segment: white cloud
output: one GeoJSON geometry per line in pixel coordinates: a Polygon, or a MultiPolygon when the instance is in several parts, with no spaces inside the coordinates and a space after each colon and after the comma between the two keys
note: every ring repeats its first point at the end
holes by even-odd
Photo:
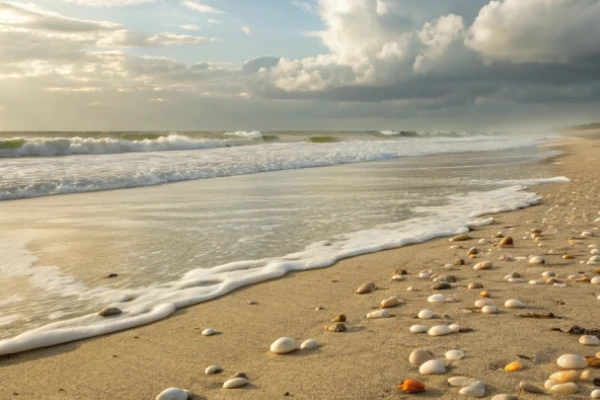
{"type": "Polygon", "coordinates": [[[168,100],[166,100],[166,99],[158,97],[159,98],[152,98],[148,99],[149,102],[156,103],[162,103],[168,100]]]}
{"type": "Polygon", "coordinates": [[[530,62],[564,62],[579,57],[600,52],[600,0],[500,0],[491,2],[480,10],[479,14],[470,29],[471,37],[467,42],[470,47],[480,53],[489,61],[500,60],[519,63],[530,62]]]}
{"type": "Polygon", "coordinates": [[[201,27],[200,27],[196,25],[182,25],[179,27],[186,30],[197,31],[201,30],[201,27]]]}
{"type": "Polygon", "coordinates": [[[220,24],[221,22],[221,21],[213,19],[209,19],[208,22],[210,24],[220,24]]]}
{"type": "Polygon", "coordinates": [[[293,1],[290,3],[299,8],[303,11],[307,12],[311,12],[313,8],[312,9],[313,5],[311,3],[298,1],[293,1]]]}
{"type": "Polygon", "coordinates": [[[246,35],[250,35],[252,34],[251,29],[249,26],[245,25],[241,27],[240,30],[246,34],[246,35]]]}
{"type": "Polygon", "coordinates": [[[101,91],[101,89],[97,87],[49,87],[44,89],[45,91],[54,92],[97,92],[101,91]]]}
{"type": "Polygon", "coordinates": [[[104,6],[130,6],[142,4],[155,2],[157,0],[66,0],[66,1],[82,5],[99,7],[104,6]]]}
{"type": "Polygon", "coordinates": [[[183,0],[181,4],[186,7],[193,10],[203,13],[211,13],[220,14],[224,13],[223,11],[213,7],[212,6],[204,5],[192,0],[183,0]]]}

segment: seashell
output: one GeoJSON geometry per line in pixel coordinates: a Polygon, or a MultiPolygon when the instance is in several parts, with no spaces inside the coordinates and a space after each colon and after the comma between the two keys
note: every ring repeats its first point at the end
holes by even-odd
{"type": "Polygon", "coordinates": [[[591,335],[584,335],[579,338],[579,343],[585,345],[598,345],[600,344],[600,340],[597,336],[591,335]]]}
{"type": "Polygon", "coordinates": [[[558,382],[558,383],[573,382],[577,381],[579,377],[579,375],[578,371],[574,370],[564,370],[566,371],[562,371],[551,374],[549,378],[551,380],[558,382]]]}
{"type": "Polygon", "coordinates": [[[342,323],[336,323],[335,325],[327,326],[325,326],[325,330],[329,331],[330,332],[342,332],[346,331],[346,326],[342,323]]]}
{"type": "Polygon", "coordinates": [[[105,308],[98,312],[98,315],[102,317],[108,317],[122,314],[122,311],[118,308],[112,307],[108,307],[110,308],[105,308]]]}
{"type": "Polygon", "coordinates": [[[426,310],[421,310],[418,314],[418,318],[421,319],[430,319],[434,317],[435,315],[433,311],[424,309],[426,310]]]}
{"type": "Polygon", "coordinates": [[[398,386],[397,384],[397,388],[403,390],[404,392],[411,393],[417,393],[422,392],[426,390],[425,385],[421,382],[417,380],[413,379],[409,379],[402,381],[398,386]]]}
{"type": "Polygon", "coordinates": [[[460,350],[449,350],[451,351],[447,351],[445,354],[446,359],[453,361],[461,359],[464,357],[464,352],[460,350]]]}
{"type": "Polygon", "coordinates": [[[404,281],[406,279],[406,275],[395,275],[393,276],[392,276],[391,280],[396,281],[404,281]]]}
{"type": "Polygon", "coordinates": [[[498,307],[495,305],[487,305],[481,308],[483,314],[497,314],[498,312],[498,307]]]}
{"type": "Polygon", "coordinates": [[[480,297],[489,298],[490,296],[490,295],[489,291],[485,290],[483,292],[482,290],[479,294],[480,297]]]}
{"type": "Polygon", "coordinates": [[[419,368],[419,372],[424,375],[443,374],[446,372],[446,368],[445,364],[441,361],[437,360],[430,360],[423,363],[419,368]]]}
{"type": "Polygon", "coordinates": [[[556,381],[551,379],[545,380],[544,387],[549,390],[550,389],[555,385],[559,383],[559,382],[556,381]]]}
{"type": "Polygon", "coordinates": [[[507,300],[504,304],[504,307],[508,309],[521,309],[526,307],[526,306],[522,301],[515,299],[509,299],[511,300],[507,300]]]}
{"type": "Polygon", "coordinates": [[[580,380],[586,381],[589,380],[589,379],[591,375],[591,371],[586,369],[580,375],[580,380]]]}
{"type": "Polygon", "coordinates": [[[551,271],[546,271],[542,273],[542,276],[545,277],[554,277],[555,275],[555,273],[551,271]]]}
{"type": "Polygon", "coordinates": [[[434,355],[428,350],[422,349],[417,349],[412,351],[409,357],[409,362],[414,365],[419,365],[419,366],[423,364],[427,361],[432,360],[434,359],[434,355]]]}
{"type": "Polygon", "coordinates": [[[514,242],[512,237],[509,236],[504,238],[498,243],[499,248],[500,247],[512,247],[514,246],[514,242]]]}
{"type": "Polygon", "coordinates": [[[540,256],[532,256],[534,257],[530,257],[528,263],[531,264],[536,265],[541,264],[545,264],[546,262],[544,258],[540,256]]]}
{"type": "Polygon", "coordinates": [[[416,288],[411,286],[412,287],[408,287],[407,290],[408,291],[418,291],[420,290],[416,288]]]}
{"type": "Polygon", "coordinates": [[[525,281],[525,279],[519,278],[511,278],[507,280],[510,283],[524,283],[525,281]]]}
{"type": "Polygon", "coordinates": [[[491,400],[518,400],[518,397],[516,396],[511,395],[507,394],[500,394],[491,398],[491,400]]]}
{"type": "Polygon", "coordinates": [[[205,374],[209,375],[213,374],[217,374],[223,371],[223,369],[221,366],[217,365],[211,365],[205,369],[205,374]]]}
{"type": "MultiPolygon", "coordinates": [[[[582,283],[586,283],[591,282],[590,278],[586,276],[585,276],[575,279],[575,282],[582,283]]],[[[597,282],[600,283],[600,280],[597,282]]],[[[600,278],[599,276],[598,278],[600,278]]]]}
{"type": "Polygon", "coordinates": [[[450,334],[452,332],[451,328],[445,325],[438,325],[434,326],[428,330],[428,334],[431,336],[442,336],[450,334]]]}
{"type": "MultiPolygon", "coordinates": [[[[599,358],[587,357],[585,359],[590,367],[596,368],[600,368],[600,360],[599,358]]],[[[597,355],[598,357],[598,352],[597,355]]]]}
{"type": "Polygon", "coordinates": [[[359,287],[356,291],[357,294],[364,294],[369,293],[375,290],[376,288],[375,284],[372,282],[367,282],[359,287]]]}
{"type": "Polygon", "coordinates": [[[517,260],[513,257],[504,255],[500,257],[499,256],[499,261],[506,261],[510,262],[515,261],[517,260]]]}
{"type": "Polygon", "coordinates": [[[307,339],[301,344],[300,348],[306,350],[313,349],[319,346],[319,343],[314,339],[307,339]]]}
{"type": "Polygon", "coordinates": [[[465,265],[465,260],[463,259],[456,259],[454,262],[455,265],[465,265]]]}
{"type": "Polygon", "coordinates": [[[468,256],[473,255],[479,254],[480,250],[475,247],[473,247],[469,249],[467,253],[468,256]]]}
{"type": "Polygon", "coordinates": [[[473,385],[467,386],[462,388],[459,392],[461,394],[473,397],[483,397],[485,394],[485,385],[484,383],[480,381],[476,381],[473,385]]]}
{"type": "Polygon", "coordinates": [[[591,398],[594,399],[600,399],[600,390],[596,389],[598,390],[593,390],[591,393],[591,398]]]}
{"type": "Polygon", "coordinates": [[[504,279],[509,280],[507,279],[516,278],[521,278],[521,274],[520,274],[517,272],[511,272],[511,273],[505,276],[504,275],[504,279]]]}
{"type": "Polygon", "coordinates": [[[482,308],[485,306],[492,305],[494,304],[493,300],[487,299],[480,299],[476,301],[475,300],[474,306],[477,308],[482,308]]]}
{"type": "Polygon", "coordinates": [[[388,318],[392,315],[387,310],[383,309],[384,310],[379,310],[373,311],[367,314],[366,317],[366,318],[371,319],[375,319],[388,318]]]}
{"type": "Polygon", "coordinates": [[[571,255],[570,255],[566,254],[568,255],[564,255],[563,254],[562,259],[568,260],[571,259],[575,259],[575,257],[571,255]]]}
{"type": "Polygon", "coordinates": [[[341,314],[332,319],[331,322],[345,322],[347,318],[346,317],[344,314],[341,314]]]}
{"type": "Polygon", "coordinates": [[[592,255],[600,255],[600,249],[596,248],[595,248],[591,250],[590,253],[592,255]]]}
{"type": "Polygon", "coordinates": [[[520,371],[522,368],[522,364],[521,364],[518,362],[514,362],[510,363],[504,367],[505,372],[510,372],[508,373],[520,371]]]}
{"type": "Polygon", "coordinates": [[[168,388],[161,392],[156,398],[156,400],[186,400],[189,398],[190,394],[188,391],[178,388],[168,388]]]}
{"type": "Polygon", "coordinates": [[[448,382],[451,386],[458,387],[470,386],[476,383],[477,381],[476,379],[470,378],[463,376],[456,376],[448,379],[448,382]]]}
{"type": "Polygon", "coordinates": [[[552,277],[546,280],[546,284],[550,284],[563,283],[562,281],[554,277],[552,277]]]}
{"type": "Polygon", "coordinates": [[[396,269],[393,271],[393,275],[407,275],[407,271],[404,269],[396,269]]]}
{"type": "Polygon", "coordinates": [[[585,237],[592,237],[593,235],[593,233],[588,231],[583,231],[580,236],[585,237]]]}
{"type": "Polygon", "coordinates": [[[594,256],[592,256],[586,264],[591,265],[593,265],[600,264],[600,256],[596,255],[594,256]]]}
{"type": "Polygon", "coordinates": [[[573,394],[578,393],[579,389],[578,385],[572,382],[568,382],[570,383],[560,383],[555,385],[550,388],[550,391],[556,394],[563,394],[561,395],[569,394],[573,394]]]}
{"type": "Polygon", "coordinates": [[[468,289],[472,289],[470,290],[482,288],[484,287],[483,284],[482,284],[478,282],[473,282],[475,283],[471,283],[468,285],[468,289]]]}
{"type": "Polygon", "coordinates": [[[248,379],[248,376],[243,372],[237,372],[237,373],[233,375],[228,379],[241,378],[248,379]]]}
{"type": "Polygon", "coordinates": [[[582,369],[587,367],[588,363],[585,358],[578,355],[572,354],[564,354],[559,357],[557,361],[557,365],[562,368],[567,369],[582,369]]]}
{"type": "Polygon", "coordinates": [[[485,244],[490,243],[490,241],[486,239],[481,239],[477,242],[480,244],[485,244]]]}
{"type": "Polygon", "coordinates": [[[212,328],[207,328],[202,331],[201,334],[205,336],[211,336],[215,334],[215,330],[212,328]]]}
{"type": "Polygon", "coordinates": [[[600,276],[594,276],[596,277],[592,278],[590,282],[593,284],[600,284],[600,276]]]}
{"type": "Polygon", "coordinates": [[[450,269],[451,268],[453,268],[453,264],[446,264],[445,263],[444,268],[450,269]]]}
{"type": "Polygon", "coordinates": [[[452,287],[449,283],[445,282],[435,282],[431,287],[432,290],[444,290],[451,289],[452,287]]]}
{"type": "Polygon", "coordinates": [[[533,234],[541,234],[543,232],[541,228],[535,228],[530,231],[533,234]]]}
{"type": "Polygon", "coordinates": [[[451,329],[452,333],[459,333],[461,328],[459,324],[452,324],[448,326],[451,329]]]}
{"type": "Polygon", "coordinates": [[[411,333],[426,333],[428,329],[425,326],[421,325],[414,325],[409,328],[411,333]]]}
{"type": "Polygon", "coordinates": [[[298,345],[294,339],[287,337],[281,337],[271,344],[270,351],[277,354],[283,354],[291,352],[297,349],[298,345]]]}
{"type": "Polygon", "coordinates": [[[494,264],[490,261],[482,261],[484,262],[477,263],[473,268],[476,270],[484,270],[491,269],[493,265],[494,264]]]}
{"type": "Polygon", "coordinates": [[[381,302],[381,308],[389,308],[394,307],[402,303],[402,300],[401,300],[394,296],[393,296],[386,299],[381,302]]]}
{"type": "Polygon", "coordinates": [[[519,388],[526,392],[537,394],[543,394],[544,392],[543,390],[536,386],[527,382],[521,382],[520,381],[519,388]]]}
{"type": "Polygon", "coordinates": [[[528,283],[532,285],[542,285],[546,284],[546,281],[542,280],[530,280],[528,283]]]}
{"type": "Polygon", "coordinates": [[[249,383],[248,379],[240,377],[236,378],[230,379],[226,381],[223,385],[224,390],[225,389],[230,389],[239,388],[245,386],[249,383]]]}
{"type": "Polygon", "coordinates": [[[319,311],[324,310],[324,308],[320,306],[318,306],[313,310],[315,311],[319,311]]]}
{"type": "Polygon", "coordinates": [[[432,303],[443,302],[446,300],[444,295],[440,294],[435,294],[428,297],[428,302],[432,303]]]}
{"type": "Polygon", "coordinates": [[[469,235],[465,234],[461,234],[451,238],[449,241],[454,242],[471,240],[472,239],[469,235]]]}
{"type": "Polygon", "coordinates": [[[423,279],[427,279],[431,278],[432,272],[433,271],[421,271],[418,276],[418,278],[423,279]]]}

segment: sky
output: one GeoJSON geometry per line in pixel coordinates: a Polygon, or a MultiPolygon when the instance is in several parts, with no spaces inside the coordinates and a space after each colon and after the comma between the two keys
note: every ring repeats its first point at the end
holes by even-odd
{"type": "Polygon", "coordinates": [[[54,0],[0,1],[0,130],[335,130],[536,130],[600,120],[600,0],[54,0]]]}

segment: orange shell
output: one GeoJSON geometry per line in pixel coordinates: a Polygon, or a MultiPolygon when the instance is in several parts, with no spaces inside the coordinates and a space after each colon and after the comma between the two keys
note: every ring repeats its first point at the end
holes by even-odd
{"type": "Polygon", "coordinates": [[[413,379],[408,379],[401,382],[397,387],[397,388],[409,393],[417,393],[425,391],[425,385],[421,382],[417,380],[413,379]]]}
{"type": "Polygon", "coordinates": [[[504,370],[507,372],[514,372],[518,371],[522,369],[522,365],[518,362],[513,362],[505,366],[504,370]]]}
{"type": "Polygon", "coordinates": [[[482,291],[481,291],[479,295],[481,296],[479,297],[486,297],[486,298],[490,297],[490,295],[488,291],[486,290],[482,291]]]}

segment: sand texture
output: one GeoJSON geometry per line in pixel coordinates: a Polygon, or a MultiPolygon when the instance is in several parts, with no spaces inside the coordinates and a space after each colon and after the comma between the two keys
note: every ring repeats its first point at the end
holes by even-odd
{"type": "MultiPolygon", "coordinates": [[[[600,139],[577,139],[562,146],[566,154],[549,162],[555,162],[555,176],[568,176],[573,182],[531,188],[545,197],[544,204],[515,212],[495,215],[495,224],[471,231],[472,241],[451,243],[445,238],[422,244],[349,259],[322,270],[298,273],[236,291],[220,299],[182,310],[162,322],[116,334],[0,358],[0,399],[67,399],[114,400],[153,399],[166,387],[180,387],[194,392],[193,399],[342,399],[467,398],[446,383],[448,378],[461,375],[484,381],[486,389],[485,399],[501,393],[519,395],[518,382],[527,381],[541,388],[549,375],[559,370],[555,360],[565,352],[594,357],[600,347],[579,345],[577,335],[552,331],[551,327],[567,330],[575,324],[585,328],[600,328],[599,287],[588,282],[567,282],[568,275],[583,274],[592,277],[598,265],[587,265],[592,245],[600,246],[600,223],[593,221],[600,217],[600,139]],[[450,364],[445,375],[422,375],[408,360],[410,352],[418,348],[429,349],[437,359],[443,359],[446,350],[461,349],[466,357],[450,364]],[[454,301],[428,304],[433,280],[417,278],[421,270],[432,270],[434,275],[453,275],[458,279],[449,290],[438,291],[454,301]],[[284,335],[301,342],[312,337],[322,344],[317,348],[278,356],[269,352],[270,343],[284,335]],[[411,324],[430,326],[456,323],[474,331],[438,337],[409,333],[411,324]],[[469,282],[481,282],[499,308],[499,314],[488,315],[470,311],[481,290],[468,290],[469,282]],[[395,295],[406,302],[390,310],[392,318],[368,320],[365,315],[377,308],[381,301],[395,295]],[[410,377],[424,382],[427,391],[416,395],[402,393],[395,385],[410,377]],[[220,388],[226,379],[237,372],[246,372],[251,384],[243,388],[228,390],[220,388]],[[490,238],[499,231],[514,238],[515,248],[498,248],[490,242],[481,244],[477,241],[490,238]],[[543,271],[553,271],[566,287],[527,284],[529,280],[541,279],[543,271]],[[348,331],[334,334],[323,328],[338,314],[346,314],[348,331]],[[514,257],[540,255],[548,262],[544,265],[530,265],[525,261],[498,261],[502,255],[514,257]],[[551,312],[561,319],[521,319],[518,314],[551,312]],[[506,299],[520,299],[528,306],[522,310],[506,310],[502,305],[506,299]],[[355,295],[356,288],[370,280],[378,286],[373,293],[355,295]],[[414,318],[421,309],[433,310],[438,318],[421,321],[414,318]],[[526,283],[508,283],[503,277],[512,272],[521,273],[526,283]],[[393,269],[407,269],[408,275],[405,281],[391,281],[393,269]],[[507,374],[502,367],[515,360],[523,365],[523,370],[507,374]],[[225,371],[216,375],[204,375],[205,367],[218,363],[225,371]],[[473,270],[474,263],[491,259],[493,269],[473,270]],[[529,237],[532,228],[542,228],[542,237],[536,242],[529,237]],[[466,260],[465,266],[444,267],[459,257],[466,260]],[[466,254],[471,246],[483,251],[471,260],[466,254]],[[202,329],[213,327],[218,333],[212,336],[201,336],[202,329]],[[593,232],[593,237],[579,238],[583,231],[593,232]],[[563,260],[565,254],[573,255],[575,259],[563,260]],[[419,291],[406,291],[412,286],[419,291]]],[[[600,378],[600,369],[591,369],[591,380],[579,383],[579,393],[562,397],[572,399],[589,398],[594,378],[600,378]]],[[[523,393],[521,399],[544,398],[548,396],[523,393]]]]}

